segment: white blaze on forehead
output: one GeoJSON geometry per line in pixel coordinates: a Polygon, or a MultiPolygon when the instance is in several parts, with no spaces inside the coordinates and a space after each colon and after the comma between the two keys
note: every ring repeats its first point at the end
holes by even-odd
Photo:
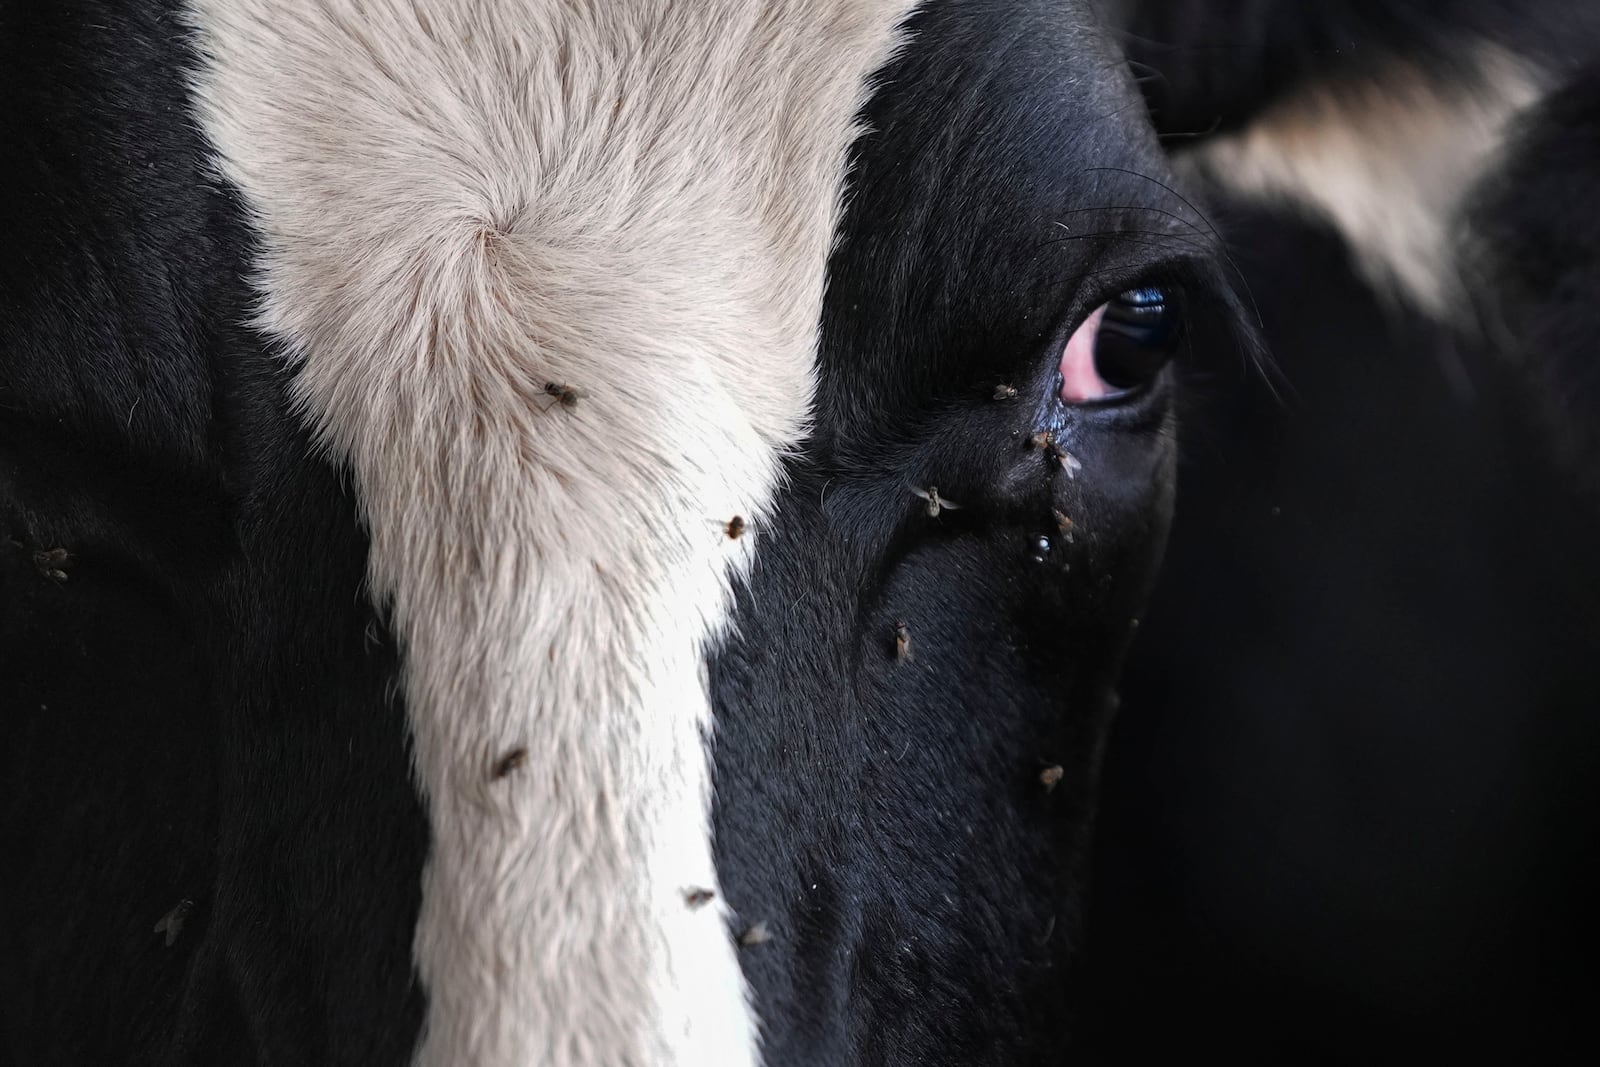
{"type": "Polygon", "coordinates": [[[1232,192],[1295,205],[1332,222],[1348,240],[1369,275],[1398,281],[1422,310],[1443,316],[1462,296],[1455,254],[1460,208],[1473,185],[1497,159],[1511,117],[1538,97],[1540,77],[1526,62],[1496,47],[1480,46],[1475,54],[1477,76],[1448,81],[1397,61],[1387,75],[1358,81],[1318,83],[1275,104],[1240,132],[1216,137],[1181,158],[1232,192]]]}
{"type": "Polygon", "coordinates": [[[685,890],[715,887],[708,819],[706,644],[725,625],[730,572],[745,563],[752,537],[731,541],[718,523],[737,513],[760,518],[773,493],[781,455],[805,429],[825,273],[857,111],[912,0],[835,0],[576,3],[532,0],[191,0],[202,64],[196,78],[205,127],[260,233],[261,324],[292,353],[303,416],[353,477],[371,530],[370,584],[402,639],[416,770],[433,832],[414,956],[429,999],[419,1064],[747,1064],[757,1058],[754,1026],[721,905],[687,907],[685,890]],[[571,407],[544,394],[551,381],[578,390],[571,407]]]}

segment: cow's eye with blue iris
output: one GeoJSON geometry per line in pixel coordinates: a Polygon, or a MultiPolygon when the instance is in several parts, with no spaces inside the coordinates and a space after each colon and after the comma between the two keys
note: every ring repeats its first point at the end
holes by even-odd
{"type": "Polygon", "coordinates": [[[1094,362],[1097,373],[1113,391],[1126,391],[1138,388],[1152,381],[1174,355],[1182,337],[1182,310],[1179,292],[1156,286],[1147,286],[1124,291],[1106,304],[1095,336],[1094,362]]]}

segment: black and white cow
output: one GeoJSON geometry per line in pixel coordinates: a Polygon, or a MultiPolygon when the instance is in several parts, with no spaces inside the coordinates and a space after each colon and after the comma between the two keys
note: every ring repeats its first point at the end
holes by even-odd
{"type": "Polygon", "coordinates": [[[0,10],[0,738],[0,1063],[646,1065],[1048,1062],[1063,1051],[1084,849],[1117,673],[1161,548],[1173,491],[1173,383],[1163,367],[1181,344],[1237,353],[1234,304],[1198,212],[1174,189],[1121,52],[1087,2],[752,0],[9,0],[0,10]]]}

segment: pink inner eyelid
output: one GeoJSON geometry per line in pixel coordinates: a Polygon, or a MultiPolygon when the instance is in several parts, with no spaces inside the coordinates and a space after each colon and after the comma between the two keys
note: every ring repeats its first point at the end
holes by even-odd
{"type": "Polygon", "coordinates": [[[1100,324],[1108,306],[1101,304],[1077,328],[1068,340],[1062,352],[1059,368],[1062,381],[1060,396],[1065,403],[1074,404],[1103,399],[1115,391],[1098,373],[1095,364],[1095,347],[1100,324]]]}

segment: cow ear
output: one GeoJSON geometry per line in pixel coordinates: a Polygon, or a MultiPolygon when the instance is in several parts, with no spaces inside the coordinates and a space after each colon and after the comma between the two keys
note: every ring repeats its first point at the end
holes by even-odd
{"type": "Polygon", "coordinates": [[[1600,42],[1600,16],[1573,12],[1571,2],[1532,2],[1522,20],[1502,26],[1504,6],[1468,0],[1422,19],[1413,5],[1353,0],[1286,4],[1263,0],[1131,0],[1121,5],[1125,47],[1177,170],[1234,198],[1295,210],[1335,227],[1379,292],[1400,298],[1441,319],[1456,319],[1469,302],[1458,256],[1462,214],[1475,187],[1499,165],[1516,117],[1541,98],[1557,80],[1575,41],[1600,42]],[[1563,44],[1554,27],[1565,19],[1570,35],[1563,44]]]}
{"type": "Polygon", "coordinates": [[[1289,207],[1331,224],[1344,237],[1361,268],[1380,294],[1393,292],[1440,319],[1452,318],[1468,303],[1456,248],[1460,216],[1474,186],[1498,164],[1515,116],[1538,99],[1543,85],[1540,72],[1518,56],[1484,42],[1469,75],[1447,81],[1413,63],[1397,59],[1388,69],[1309,82],[1266,108],[1243,128],[1205,140],[1184,156],[1180,169],[1245,199],[1289,207]]]}

